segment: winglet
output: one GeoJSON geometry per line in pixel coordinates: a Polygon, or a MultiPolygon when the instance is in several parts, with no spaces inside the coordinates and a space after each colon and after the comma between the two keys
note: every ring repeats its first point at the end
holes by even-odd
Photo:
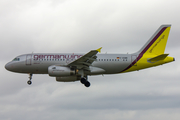
{"type": "Polygon", "coordinates": [[[96,50],[100,53],[102,48],[101,46],[99,49],[96,50]]]}

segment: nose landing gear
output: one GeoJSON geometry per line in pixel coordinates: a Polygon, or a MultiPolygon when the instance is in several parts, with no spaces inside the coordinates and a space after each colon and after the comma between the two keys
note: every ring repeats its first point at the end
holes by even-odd
{"type": "Polygon", "coordinates": [[[30,73],[29,76],[29,80],[27,82],[28,85],[31,85],[32,83],[31,78],[32,80],[32,75],[34,74],[30,73]]]}

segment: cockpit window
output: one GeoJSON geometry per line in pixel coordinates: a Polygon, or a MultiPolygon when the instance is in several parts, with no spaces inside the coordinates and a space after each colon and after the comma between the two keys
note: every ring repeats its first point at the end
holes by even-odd
{"type": "Polygon", "coordinates": [[[20,58],[14,58],[13,61],[20,61],[20,58]]]}

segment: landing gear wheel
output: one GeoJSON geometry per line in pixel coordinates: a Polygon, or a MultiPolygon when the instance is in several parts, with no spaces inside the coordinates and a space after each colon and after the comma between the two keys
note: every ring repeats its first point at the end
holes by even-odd
{"type": "Polygon", "coordinates": [[[33,83],[29,80],[28,82],[27,80],[27,84],[30,85],[33,83]]]}
{"type": "Polygon", "coordinates": [[[80,82],[83,84],[85,84],[87,80],[85,79],[87,78],[81,78],[80,82]]]}
{"type": "Polygon", "coordinates": [[[87,88],[88,87],[90,86],[90,82],[86,81],[86,83],[84,84],[87,88]]]}
{"type": "Polygon", "coordinates": [[[28,85],[31,85],[32,83],[31,78],[32,80],[32,75],[34,74],[30,73],[29,74],[29,80],[27,82],[28,85]]]}
{"type": "Polygon", "coordinates": [[[83,78],[81,78],[80,82],[86,86],[87,87],[91,86],[90,85],[90,82],[88,81],[87,80],[84,76],[83,78]]]}

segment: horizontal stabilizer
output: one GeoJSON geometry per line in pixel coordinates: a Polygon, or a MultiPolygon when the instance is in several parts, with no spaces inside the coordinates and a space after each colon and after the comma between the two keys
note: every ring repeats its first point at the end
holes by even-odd
{"type": "Polygon", "coordinates": [[[148,59],[149,62],[155,62],[160,60],[164,60],[169,54],[162,54],[160,55],[159,55],[153,58],[148,59]]]}

